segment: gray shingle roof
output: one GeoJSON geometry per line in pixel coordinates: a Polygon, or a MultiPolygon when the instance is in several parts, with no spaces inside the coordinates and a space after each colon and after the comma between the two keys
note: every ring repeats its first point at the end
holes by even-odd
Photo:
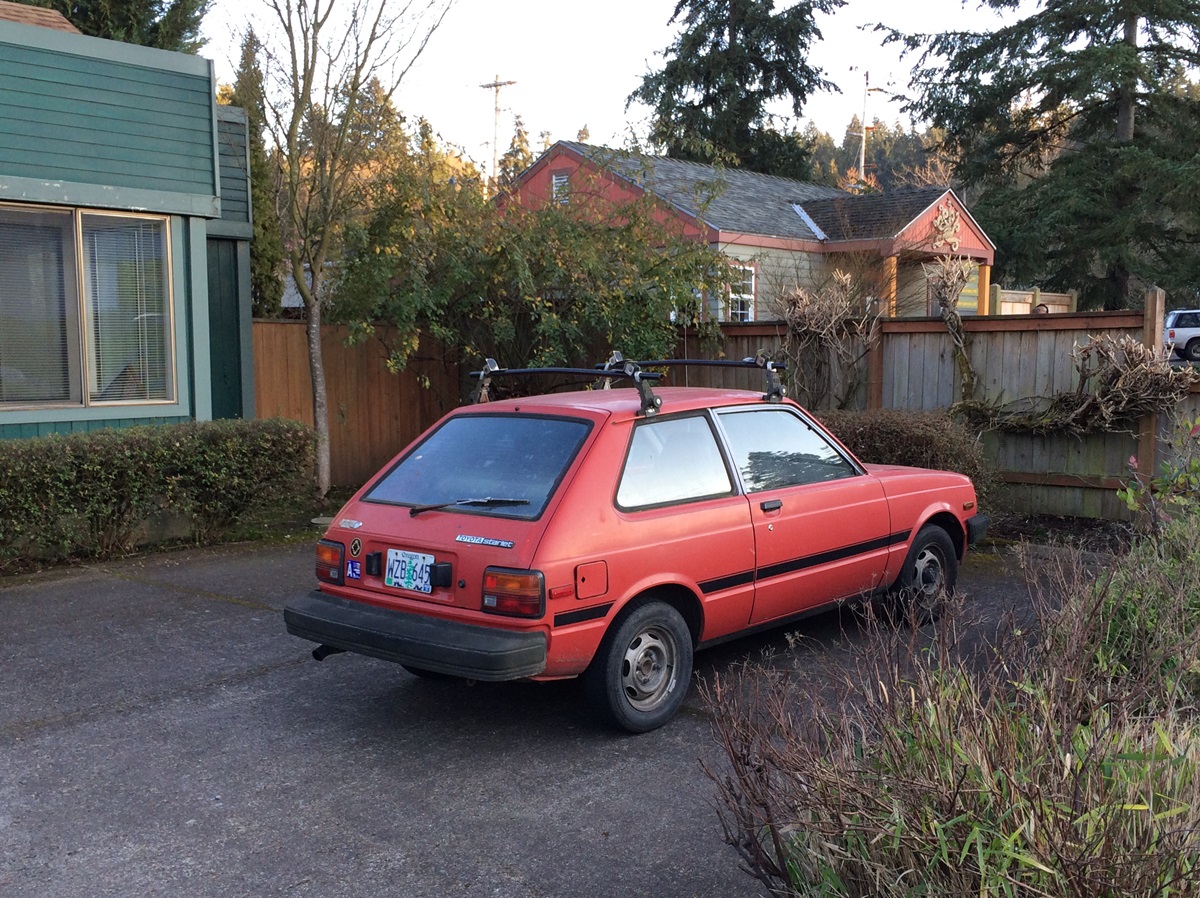
{"type": "Polygon", "coordinates": [[[564,140],[565,146],[599,164],[607,166],[623,177],[643,187],[687,213],[722,231],[817,241],[818,236],[795,210],[792,204],[802,204],[806,210],[811,201],[852,197],[847,192],[835,188],[758,173],[660,157],[634,154],[564,140]]]}
{"type": "Polygon", "coordinates": [[[902,230],[946,193],[949,188],[936,186],[902,190],[889,193],[854,195],[845,194],[835,198],[823,198],[804,203],[803,208],[830,240],[835,242],[860,240],[887,239],[898,235],[902,230]]]}
{"type": "Polygon", "coordinates": [[[80,33],[78,29],[67,19],[57,11],[40,7],[0,0],[0,20],[8,21],[20,24],[45,27],[57,30],[75,33],[80,33]]]}

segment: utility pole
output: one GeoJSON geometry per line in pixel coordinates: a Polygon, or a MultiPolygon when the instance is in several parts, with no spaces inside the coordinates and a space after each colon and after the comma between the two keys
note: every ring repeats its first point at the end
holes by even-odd
{"type": "Polygon", "coordinates": [[[870,88],[869,83],[869,70],[864,75],[863,111],[860,123],[862,129],[861,134],[858,169],[860,179],[865,185],[866,173],[865,169],[866,161],[866,151],[867,137],[870,130],[867,123],[867,102],[869,94],[873,92],[881,92],[883,88],[870,88]]]}
{"type": "Polygon", "coordinates": [[[494,116],[493,153],[493,162],[490,174],[493,186],[497,183],[498,155],[498,126],[501,108],[500,103],[500,91],[502,87],[514,85],[516,81],[501,81],[497,73],[493,82],[480,85],[481,88],[493,90],[495,98],[494,116]]]}

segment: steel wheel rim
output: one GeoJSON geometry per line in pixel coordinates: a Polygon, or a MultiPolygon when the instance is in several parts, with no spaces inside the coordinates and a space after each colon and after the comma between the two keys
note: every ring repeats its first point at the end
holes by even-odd
{"type": "Polygon", "coordinates": [[[926,546],[917,555],[914,561],[912,587],[918,594],[926,598],[933,598],[937,596],[944,590],[945,580],[945,565],[941,553],[931,546],[926,546]]]}
{"type": "Polygon", "coordinates": [[[654,711],[664,703],[674,688],[676,670],[678,662],[678,647],[671,633],[661,627],[650,627],[635,635],[625,650],[621,668],[621,689],[630,705],[641,712],[654,711]]]}

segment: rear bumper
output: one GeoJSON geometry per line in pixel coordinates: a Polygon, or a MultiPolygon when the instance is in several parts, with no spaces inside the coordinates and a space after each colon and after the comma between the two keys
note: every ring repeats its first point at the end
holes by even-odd
{"type": "Polygon", "coordinates": [[[988,528],[989,520],[988,515],[978,514],[967,519],[966,524],[967,542],[968,546],[974,546],[985,536],[988,528]]]}
{"type": "Polygon", "coordinates": [[[288,601],[283,609],[287,632],[323,645],[435,672],[471,679],[491,681],[511,680],[536,675],[546,668],[546,638],[542,632],[521,632],[473,625],[383,608],[315,591],[306,596],[288,601]]]}

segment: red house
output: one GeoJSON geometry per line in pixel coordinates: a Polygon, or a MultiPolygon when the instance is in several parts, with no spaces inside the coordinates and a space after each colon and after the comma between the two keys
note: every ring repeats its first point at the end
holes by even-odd
{"type": "Polygon", "coordinates": [[[648,194],[661,201],[664,216],[671,216],[687,235],[704,240],[727,256],[737,275],[729,297],[710,301],[710,312],[720,320],[745,322],[776,319],[775,299],[798,286],[814,288],[838,270],[870,265],[874,269],[878,295],[893,316],[931,314],[928,282],[922,264],[949,253],[975,262],[975,274],[960,298],[959,309],[963,314],[988,314],[986,303],[995,247],[951,188],[927,187],[876,194],[854,194],[835,188],[757,173],[560,141],[548,149],[518,180],[505,201],[535,206],[551,202],[568,203],[599,193],[614,205],[648,194]]]}

